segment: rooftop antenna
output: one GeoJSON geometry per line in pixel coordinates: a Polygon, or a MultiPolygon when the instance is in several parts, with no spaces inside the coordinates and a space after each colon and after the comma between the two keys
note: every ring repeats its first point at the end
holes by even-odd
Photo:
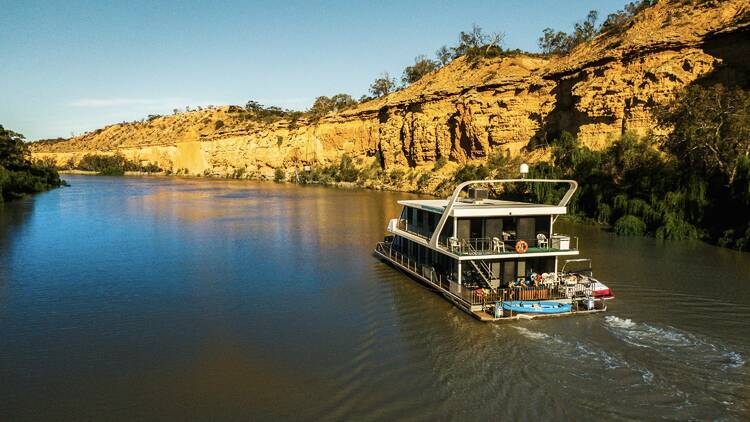
{"type": "Polygon", "coordinates": [[[520,171],[522,180],[523,179],[525,179],[529,172],[529,168],[528,164],[524,163],[523,162],[520,166],[520,171]]]}

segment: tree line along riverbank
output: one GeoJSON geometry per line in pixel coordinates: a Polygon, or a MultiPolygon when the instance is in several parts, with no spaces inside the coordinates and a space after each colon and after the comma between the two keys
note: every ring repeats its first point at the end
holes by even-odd
{"type": "Polygon", "coordinates": [[[28,147],[22,135],[7,129],[0,125],[0,202],[17,199],[27,195],[52,189],[63,185],[64,181],[60,179],[57,169],[52,165],[32,161],[28,147]]]}

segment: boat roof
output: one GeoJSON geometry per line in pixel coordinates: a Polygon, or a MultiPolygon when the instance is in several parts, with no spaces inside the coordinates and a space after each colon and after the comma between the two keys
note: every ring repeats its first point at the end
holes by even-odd
{"type": "MultiPolygon", "coordinates": [[[[451,215],[455,217],[482,217],[505,216],[556,215],[566,214],[566,207],[563,206],[491,199],[486,199],[480,202],[468,202],[458,201],[454,203],[452,210],[451,215]]],[[[442,214],[445,210],[448,204],[448,199],[425,199],[423,200],[402,200],[397,203],[408,207],[420,209],[437,214],[442,214]]]]}

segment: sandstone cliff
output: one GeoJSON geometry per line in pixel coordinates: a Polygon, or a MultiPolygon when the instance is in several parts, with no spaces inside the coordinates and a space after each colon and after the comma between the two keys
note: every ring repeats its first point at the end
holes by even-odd
{"type": "Polygon", "coordinates": [[[565,129],[592,147],[600,147],[627,131],[642,133],[655,129],[649,108],[670,99],[676,89],[716,75],[722,68],[747,67],[750,54],[750,3],[746,0],[696,2],[663,2],[640,13],[621,34],[603,34],[562,58],[545,58],[521,55],[484,61],[480,66],[472,66],[461,58],[403,90],[337,114],[328,115],[316,123],[301,120],[293,124],[283,121],[268,125],[249,120],[241,108],[230,106],[161,117],[142,123],[117,124],[61,142],[31,145],[36,158],[53,157],[60,165],[77,160],[86,153],[108,153],[119,152],[136,161],[157,163],[160,167],[189,174],[225,176],[240,170],[249,177],[270,177],[275,169],[335,161],[345,152],[363,164],[381,156],[383,166],[422,167],[443,156],[457,163],[484,159],[492,151],[507,151],[517,155],[529,142],[541,143],[565,129]]]}

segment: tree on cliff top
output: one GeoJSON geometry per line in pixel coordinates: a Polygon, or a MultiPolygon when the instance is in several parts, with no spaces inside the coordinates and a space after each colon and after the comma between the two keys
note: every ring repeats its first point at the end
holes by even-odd
{"type": "Polygon", "coordinates": [[[350,95],[341,93],[342,94],[337,94],[331,97],[323,96],[317,97],[311,108],[308,111],[311,119],[317,120],[329,113],[334,112],[340,112],[357,104],[357,101],[353,99],[350,95]]]}
{"type": "Polygon", "coordinates": [[[451,50],[446,46],[444,45],[436,50],[435,54],[437,61],[441,68],[447,64],[451,61],[451,50]]]}
{"type": "Polygon", "coordinates": [[[590,10],[586,18],[581,22],[575,23],[573,32],[570,34],[560,31],[556,31],[551,28],[545,28],[543,32],[543,36],[538,39],[538,45],[544,54],[566,54],[573,50],[576,46],[589,41],[595,37],[598,31],[596,23],[599,13],[595,10],[590,10]]]}
{"type": "Polygon", "coordinates": [[[569,34],[562,31],[557,31],[551,28],[544,28],[542,37],[538,38],[538,45],[544,54],[557,54],[562,55],[567,54],[580,44],[587,42],[593,39],[596,35],[606,33],[615,34],[623,31],[631,20],[640,12],[656,4],[657,0],[637,0],[627,3],[622,9],[608,15],[601,26],[597,27],[598,12],[594,10],[589,11],[587,17],[582,21],[575,24],[573,31],[569,34]]]}
{"type": "Polygon", "coordinates": [[[402,83],[405,85],[411,84],[417,81],[426,75],[435,71],[440,67],[438,63],[432,60],[428,59],[425,56],[421,55],[414,58],[415,63],[411,66],[407,66],[404,70],[402,78],[402,83]]]}
{"type": "Polygon", "coordinates": [[[382,97],[387,95],[395,91],[396,85],[395,79],[390,76],[387,72],[385,72],[371,84],[370,89],[371,94],[375,97],[382,97]]]}
{"type": "Polygon", "coordinates": [[[492,34],[485,34],[479,25],[474,24],[470,32],[461,32],[459,35],[459,42],[457,46],[452,48],[453,58],[465,56],[470,63],[475,64],[482,58],[496,57],[501,55],[503,51],[501,47],[504,41],[505,34],[501,32],[492,34]]]}
{"type": "Polygon", "coordinates": [[[626,4],[623,9],[608,15],[602,24],[599,33],[614,33],[622,31],[626,25],[632,18],[643,10],[656,4],[657,0],[638,0],[626,4]]]}

